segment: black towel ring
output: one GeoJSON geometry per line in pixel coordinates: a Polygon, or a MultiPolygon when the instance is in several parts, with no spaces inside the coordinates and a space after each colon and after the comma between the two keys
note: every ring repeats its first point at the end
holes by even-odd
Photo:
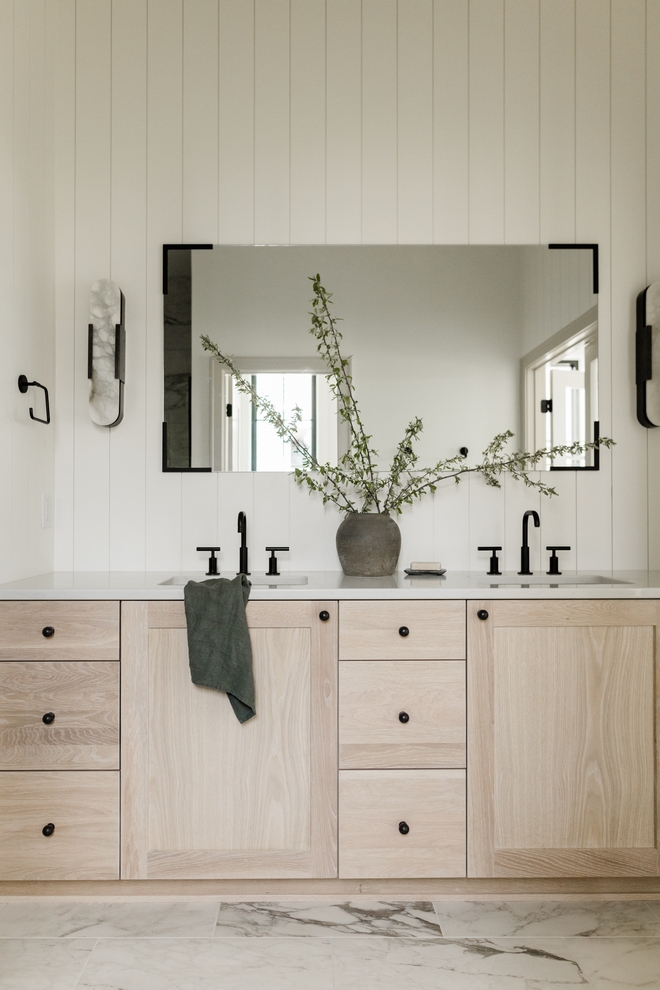
{"type": "Polygon", "coordinates": [[[19,391],[23,394],[27,392],[28,388],[32,386],[42,388],[45,394],[46,420],[35,415],[32,406],[29,410],[30,417],[35,421],[43,423],[47,425],[51,423],[48,388],[37,381],[28,382],[26,375],[20,375],[18,379],[18,385],[19,391]]]}

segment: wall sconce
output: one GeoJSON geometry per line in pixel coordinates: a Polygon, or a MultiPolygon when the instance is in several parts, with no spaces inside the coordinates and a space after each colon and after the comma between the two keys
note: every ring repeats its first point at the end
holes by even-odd
{"type": "Polygon", "coordinates": [[[20,375],[18,379],[18,388],[21,393],[25,394],[29,387],[37,387],[43,389],[45,401],[46,419],[36,416],[32,407],[29,410],[30,418],[35,421],[43,423],[47,425],[51,423],[48,388],[37,381],[29,382],[26,375],[20,375]]]}
{"type": "Polygon", "coordinates": [[[90,300],[90,321],[88,325],[88,378],[90,382],[89,399],[90,417],[95,424],[110,428],[118,425],[122,421],[124,408],[125,357],[124,296],[117,284],[109,279],[101,279],[92,284],[90,300]]]}
{"type": "Polygon", "coordinates": [[[641,425],[648,428],[660,427],[660,282],[654,282],[637,296],[636,345],[637,418],[641,425]]]}

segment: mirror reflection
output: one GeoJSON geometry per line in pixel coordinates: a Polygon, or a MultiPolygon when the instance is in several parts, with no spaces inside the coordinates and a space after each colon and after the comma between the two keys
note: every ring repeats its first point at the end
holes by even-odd
{"type": "MultiPolygon", "coordinates": [[[[318,272],[333,301],[366,427],[385,464],[409,421],[419,415],[425,423],[419,446],[421,464],[455,455],[465,445],[476,457],[496,433],[513,430],[513,445],[529,449],[595,439],[598,427],[598,316],[592,247],[504,246],[405,246],[172,246],[165,252],[163,465],[165,470],[290,471],[297,465],[296,454],[263,419],[249,398],[235,390],[231,375],[201,347],[200,335],[208,335],[266,397],[288,418],[296,406],[302,411],[298,433],[320,461],[336,463],[347,442],[310,331],[311,276],[318,272]]],[[[590,454],[559,459],[545,468],[571,470],[595,467],[590,454]]]]}

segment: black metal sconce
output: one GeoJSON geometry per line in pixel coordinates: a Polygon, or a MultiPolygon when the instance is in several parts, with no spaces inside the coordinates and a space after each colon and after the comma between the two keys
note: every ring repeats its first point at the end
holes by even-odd
{"type": "Polygon", "coordinates": [[[26,375],[20,375],[18,379],[18,388],[21,393],[25,394],[29,387],[37,387],[43,389],[44,393],[46,413],[46,419],[36,416],[32,407],[29,410],[30,418],[35,421],[43,423],[47,425],[51,423],[49,399],[49,395],[47,387],[36,381],[29,382],[26,375]]]}
{"type": "Polygon", "coordinates": [[[660,332],[660,282],[654,282],[637,295],[636,316],[636,368],[637,418],[640,424],[648,429],[660,426],[660,346],[658,346],[658,336],[660,332]]]}

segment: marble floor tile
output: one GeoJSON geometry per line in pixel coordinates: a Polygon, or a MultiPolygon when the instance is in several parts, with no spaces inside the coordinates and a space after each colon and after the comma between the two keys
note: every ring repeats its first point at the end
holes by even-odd
{"type": "Polygon", "coordinates": [[[260,939],[101,939],[97,943],[76,990],[333,990],[330,940],[260,939]]]}
{"type": "Polygon", "coordinates": [[[335,990],[410,990],[572,990],[577,987],[592,990],[578,962],[562,953],[563,940],[557,940],[550,948],[519,945],[510,940],[414,940],[373,938],[367,939],[333,940],[332,945],[335,980],[335,990]]]}
{"type": "Polygon", "coordinates": [[[406,903],[357,901],[335,904],[313,903],[248,903],[220,904],[215,937],[240,936],[266,936],[271,937],[316,936],[335,937],[372,935],[402,936],[417,938],[439,938],[441,933],[432,904],[427,902],[410,902],[406,903]]]}
{"type": "Polygon", "coordinates": [[[660,986],[660,939],[610,938],[587,939],[583,938],[556,939],[525,939],[523,943],[513,939],[495,940],[498,947],[507,944],[525,953],[536,952],[556,955],[573,962],[592,990],[658,990],[660,986]]]}
{"type": "Polygon", "coordinates": [[[74,990],[86,964],[95,943],[95,939],[73,939],[65,941],[55,940],[8,939],[0,941],[0,990],[74,990]]]}
{"type": "Polygon", "coordinates": [[[594,937],[660,937],[660,920],[645,901],[593,902],[564,901],[526,902],[522,901],[498,902],[468,902],[452,901],[434,903],[443,936],[450,938],[526,937],[530,936],[551,937],[589,936],[594,937]]]}
{"type": "Polygon", "coordinates": [[[648,900],[646,902],[649,907],[656,917],[660,918],[660,900],[648,900]]]}
{"type": "Polygon", "coordinates": [[[0,937],[156,937],[212,937],[218,909],[218,902],[110,902],[104,903],[55,901],[51,902],[6,901],[0,903],[0,937]]]}

